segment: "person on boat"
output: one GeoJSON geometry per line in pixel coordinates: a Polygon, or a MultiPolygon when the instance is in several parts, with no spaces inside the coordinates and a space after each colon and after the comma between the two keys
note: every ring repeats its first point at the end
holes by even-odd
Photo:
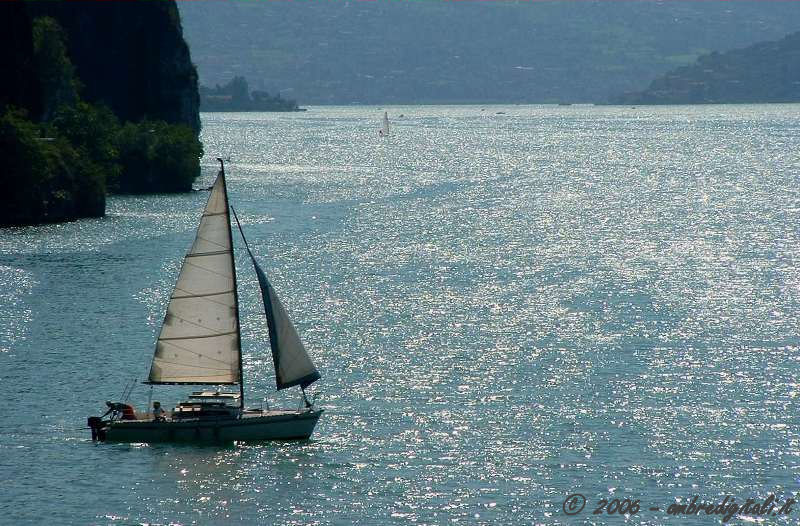
{"type": "Polygon", "coordinates": [[[134,409],[131,405],[123,403],[117,403],[109,401],[105,401],[109,409],[103,414],[101,418],[111,414],[111,420],[119,418],[123,420],[135,420],[136,418],[134,409]]]}
{"type": "Polygon", "coordinates": [[[153,416],[154,421],[165,421],[165,412],[161,405],[159,401],[153,401],[153,411],[152,409],[153,416]]]}

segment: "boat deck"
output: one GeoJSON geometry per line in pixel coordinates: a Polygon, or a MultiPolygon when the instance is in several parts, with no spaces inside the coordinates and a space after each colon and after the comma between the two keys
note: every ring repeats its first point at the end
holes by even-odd
{"type": "MultiPolygon", "coordinates": [[[[269,410],[247,409],[238,416],[243,419],[258,417],[270,417],[299,415],[306,412],[303,410],[279,409],[269,410]]],[[[198,410],[197,415],[185,414],[188,412],[183,410],[181,415],[177,417],[173,411],[165,411],[164,416],[166,422],[182,422],[191,420],[206,419],[216,419],[223,418],[227,419],[231,418],[232,414],[204,414],[198,410]]],[[[155,422],[152,413],[137,411],[135,413],[136,419],[115,420],[115,422],[136,423],[150,423],[155,422]]]]}

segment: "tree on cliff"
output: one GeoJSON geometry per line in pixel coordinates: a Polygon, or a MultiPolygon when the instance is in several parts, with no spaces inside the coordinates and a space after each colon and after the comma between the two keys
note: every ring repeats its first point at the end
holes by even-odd
{"type": "Polygon", "coordinates": [[[655,79],[645,91],[618,96],[615,102],[631,104],[670,104],[800,102],[800,31],[773,42],[761,42],[745,48],[733,50],[724,53],[714,52],[699,57],[694,64],[681,67],[655,79]]]}
{"type": "Polygon", "coordinates": [[[34,20],[33,25],[34,58],[42,93],[42,111],[41,120],[46,121],[51,120],[57,108],[63,105],[74,105],[78,99],[79,82],[76,77],[75,69],[68,57],[66,42],[66,36],[60,25],[52,17],[41,17],[34,20]]]}
{"type": "Polygon", "coordinates": [[[254,91],[250,94],[248,82],[244,77],[237,76],[225,85],[216,85],[214,89],[203,86],[199,87],[201,111],[300,111],[295,100],[283,99],[279,94],[273,97],[264,91],[254,91]]]}
{"type": "Polygon", "coordinates": [[[65,137],[41,138],[39,126],[26,119],[23,110],[9,110],[0,117],[0,148],[5,154],[0,172],[0,184],[5,190],[2,196],[0,210],[0,225],[9,225],[59,221],[79,217],[90,217],[103,216],[105,209],[105,176],[99,165],[83,155],[65,137]]]}

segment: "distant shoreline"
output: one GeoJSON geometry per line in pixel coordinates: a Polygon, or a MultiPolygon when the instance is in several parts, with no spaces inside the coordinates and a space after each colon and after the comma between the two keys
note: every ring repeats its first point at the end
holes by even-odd
{"type": "Polygon", "coordinates": [[[293,109],[246,109],[242,110],[220,109],[200,110],[201,113],[282,113],[303,112],[307,111],[307,108],[297,108],[293,109]]]}
{"type": "Polygon", "coordinates": [[[367,104],[355,103],[337,103],[315,104],[311,106],[294,110],[201,110],[200,113],[280,113],[305,112],[317,107],[360,107],[381,108],[425,106],[469,106],[490,108],[532,106],[570,108],[603,107],[659,107],[692,106],[736,106],[759,105],[793,105],[800,104],[800,100],[796,101],[766,102],[697,102],[675,103],[670,102],[642,103],[627,103],[611,102],[603,103],[599,102],[593,103],[539,103],[533,102],[527,103],[473,103],[448,102],[436,103],[395,103],[387,104],[371,103],[367,104]]]}

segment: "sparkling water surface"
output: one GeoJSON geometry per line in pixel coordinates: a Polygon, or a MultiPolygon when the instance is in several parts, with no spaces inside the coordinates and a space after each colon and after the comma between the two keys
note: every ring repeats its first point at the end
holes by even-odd
{"type": "MultiPolygon", "coordinates": [[[[282,297],[323,377],[314,387],[326,412],[309,442],[242,444],[228,446],[93,444],[85,427],[86,417],[102,411],[104,400],[120,398],[127,382],[145,378],[164,308],[208,193],[110,197],[107,217],[64,224],[0,230],[0,395],[0,524],[719,524],[720,517],[667,517],[667,506],[697,495],[708,502],[795,495],[800,491],[800,349],[800,105],[678,107],[486,106],[326,107],[293,114],[203,114],[205,152],[200,188],[214,181],[217,155],[228,159],[229,192],[256,255],[282,297]],[[641,512],[626,517],[591,514],[600,498],[640,500],[641,512]],[[573,518],[561,506],[572,492],[586,495],[587,507],[573,518]],[[393,123],[389,139],[377,136],[384,109],[393,123]]],[[[246,391],[249,405],[298,406],[298,393],[277,393],[254,275],[244,252],[238,251],[246,391]]],[[[165,386],[152,395],[169,406],[187,390],[165,386]]],[[[130,400],[146,407],[150,388],[138,384],[130,400]]],[[[797,524],[800,508],[791,515],[767,518],[770,524],[797,524]]]]}

